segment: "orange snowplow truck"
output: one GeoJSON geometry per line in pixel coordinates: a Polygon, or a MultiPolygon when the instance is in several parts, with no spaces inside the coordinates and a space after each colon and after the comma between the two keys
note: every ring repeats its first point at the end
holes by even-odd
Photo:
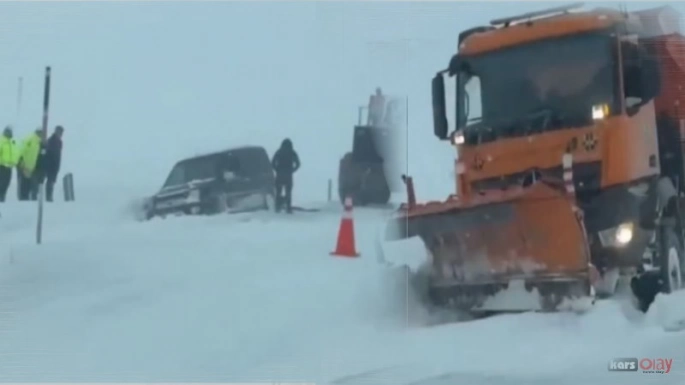
{"type": "Polygon", "coordinates": [[[577,303],[592,304],[598,296],[612,296],[621,282],[628,282],[641,309],[645,312],[657,293],[681,289],[684,239],[679,196],[684,192],[683,135],[685,128],[685,41],[679,30],[679,15],[670,6],[631,13],[610,9],[578,10],[580,3],[493,21],[489,25],[468,29],[459,35],[458,52],[432,82],[434,135],[454,145],[458,155],[455,163],[456,193],[441,202],[416,203],[410,177],[406,177],[409,200],[399,208],[387,239],[420,237],[430,252],[428,298],[437,305],[451,305],[466,311],[554,311],[570,309],[577,303]],[[446,105],[446,80],[454,83],[454,105],[446,105]]]}

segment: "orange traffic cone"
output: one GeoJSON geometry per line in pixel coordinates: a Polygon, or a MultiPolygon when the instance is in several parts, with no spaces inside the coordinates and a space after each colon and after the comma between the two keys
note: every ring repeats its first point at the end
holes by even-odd
{"type": "Polygon", "coordinates": [[[355,244],[354,227],[352,211],[352,199],[348,196],[344,202],[344,210],[339,229],[337,243],[335,251],[331,252],[331,255],[346,257],[358,257],[359,255],[356,251],[355,244]]]}

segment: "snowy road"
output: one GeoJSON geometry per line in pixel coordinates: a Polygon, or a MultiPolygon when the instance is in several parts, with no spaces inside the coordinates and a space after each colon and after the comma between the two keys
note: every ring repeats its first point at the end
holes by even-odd
{"type": "Polygon", "coordinates": [[[661,298],[652,313],[640,318],[618,302],[603,302],[588,314],[526,314],[495,317],[479,321],[436,326],[422,326],[425,317],[407,295],[400,274],[376,264],[373,245],[374,232],[381,217],[378,210],[355,210],[357,243],[361,259],[331,258],[340,216],[337,204],[322,213],[302,213],[289,217],[263,213],[207,218],[174,218],[146,223],[133,222],[114,208],[93,220],[97,206],[56,204],[48,206],[44,245],[33,246],[35,207],[12,204],[3,209],[0,230],[3,236],[0,256],[0,381],[193,381],[298,381],[342,385],[373,384],[445,385],[458,383],[479,384],[645,384],[679,384],[685,381],[685,333],[665,333],[659,324],[678,315],[666,302],[676,303],[683,311],[684,295],[661,298]],[[673,358],[670,374],[608,373],[607,362],[615,357],[673,358]]]}

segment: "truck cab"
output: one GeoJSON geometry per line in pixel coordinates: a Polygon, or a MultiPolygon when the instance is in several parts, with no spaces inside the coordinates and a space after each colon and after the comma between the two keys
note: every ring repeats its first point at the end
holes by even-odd
{"type": "Polygon", "coordinates": [[[472,28],[460,33],[457,52],[444,70],[437,73],[432,82],[434,133],[439,139],[452,141],[458,155],[456,196],[477,196],[487,191],[504,190],[525,184],[531,175],[545,175],[558,180],[566,179],[562,160],[570,154],[573,195],[583,214],[583,222],[592,254],[592,262],[602,273],[617,268],[671,269],[671,262],[648,257],[657,254],[653,249],[666,243],[655,241],[658,218],[674,216],[676,224],[664,232],[682,260],[683,236],[683,210],[675,206],[685,191],[682,136],[685,131],[685,111],[681,108],[685,81],[685,39],[680,33],[679,14],[669,6],[634,12],[600,8],[577,12],[583,4],[573,4],[493,21],[489,25],[472,28]],[[446,102],[448,97],[454,100],[449,106],[446,102]]]}
{"type": "MultiPolygon", "coordinates": [[[[557,166],[563,153],[573,153],[576,162],[594,169],[595,176],[579,186],[580,190],[603,188],[649,177],[659,173],[657,132],[654,100],[661,90],[659,62],[649,43],[649,33],[638,19],[613,10],[596,10],[572,14],[567,9],[558,14],[532,20],[536,14],[515,25],[516,19],[493,20],[494,26],[460,35],[459,51],[451,60],[446,73],[456,84],[456,92],[451,140],[457,145],[472,187],[478,189],[509,182],[512,177],[531,168],[549,169],[557,166]]],[[[446,124],[436,127],[436,135],[443,139],[447,138],[446,124]]],[[[440,110],[444,96],[435,95],[434,104],[440,110]]]]}

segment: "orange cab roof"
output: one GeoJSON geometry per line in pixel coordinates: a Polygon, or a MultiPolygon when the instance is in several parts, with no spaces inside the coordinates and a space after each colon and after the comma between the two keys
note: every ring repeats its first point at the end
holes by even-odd
{"type": "Polygon", "coordinates": [[[564,14],[541,19],[533,20],[529,23],[522,21],[508,27],[499,27],[493,30],[479,33],[475,33],[464,40],[459,48],[460,55],[474,55],[494,50],[552,37],[557,37],[607,28],[625,19],[624,15],[617,10],[605,9],[596,9],[591,11],[564,14]]]}

